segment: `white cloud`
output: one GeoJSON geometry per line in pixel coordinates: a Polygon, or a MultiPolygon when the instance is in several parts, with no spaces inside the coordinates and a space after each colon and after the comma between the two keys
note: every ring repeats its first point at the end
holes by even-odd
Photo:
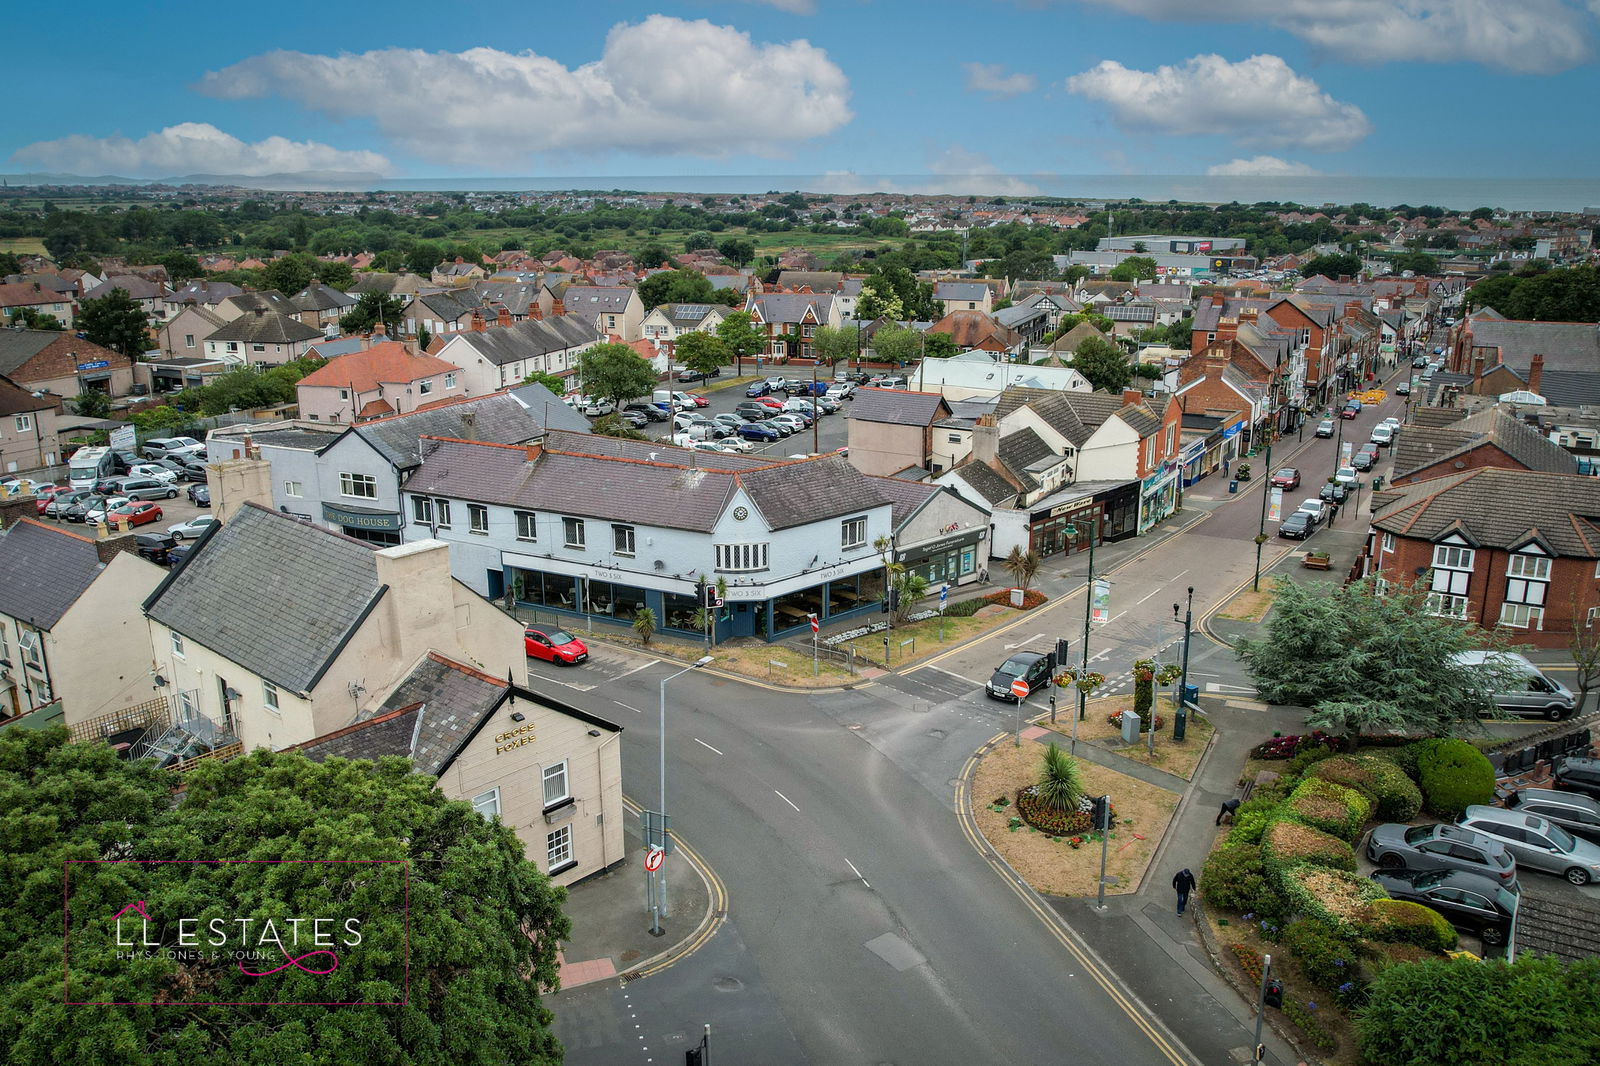
{"type": "Polygon", "coordinates": [[[1163,133],[1224,136],[1251,147],[1294,147],[1333,152],[1350,147],[1370,133],[1370,123],[1358,107],[1334,99],[1310,79],[1296,74],[1279,56],[1255,55],[1234,64],[1215,54],[1194,56],[1179,66],[1162,66],[1151,72],[1131,69],[1108,59],[1090,70],[1068,78],[1064,86],[1071,92],[1106,104],[1119,128],[1163,133]]]}
{"type": "Polygon", "coordinates": [[[1206,170],[1207,176],[1318,176],[1321,172],[1306,164],[1267,155],[1258,155],[1250,158],[1237,158],[1227,163],[1214,165],[1206,170]]]}
{"type": "Polygon", "coordinates": [[[745,0],[745,2],[754,3],[770,7],[793,14],[802,15],[813,15],[817,11],[815,0],[745,0]]]}
{"type": "Polygon", "coordinates": [[[103,138],[78,135],[26,145],[12,154],[12,161],[83,175],[112,174],[141,177],[158,177],[209,174],[260,176],[272,174],[336,171],[387,174],[393,169],[388,159],[375,152],[341,150],[314,141],[296,142],[276,135],[254,143],[245,142],[207,123],[180,123],[135,140],[119,135],[103,138]]]}
{"type": "Polygon", "coordinates": [[[223,99],[281,96],[337,118],[371,118],[385,135],[420,156],[458,167],[507,166],[540,152],[595,153],[613,151],[717,157],[748,153],[773,156],[791,153],[800,141],[828,134],[851,120],[848,79],[823,51],[802,40],[779,44],[755,44],[745,32],[653,14],[640,23],[613,26],[598,60],[573,69],[532,52],[512,53],[485,47],[457,53],[395,49],[331,56],[275,50],[204,76],[200,90],[223,99]]]}
{"type": "Polygon", "coordinates": [[[972,91],[984,93],[996,99],[1006,99],[1034,91],[1037,80],[1031,75],[1020,73],[1006,74],[1002,64],[984,64],[973,62],[962,63],[967,75],[967,88],[972,91]]]}
{"type": "MultiPolygon", "coordinates": [[[[1258,22],[1285,30],[1328,53],[1354,62],[1375,63],[1394,61],[1471,62],[1522,73],[1554,73],[1582,63],[1591,56],[1590,25],[1577,4],[1561,0],[1230,0],[1196,4],[1190,0],[1094,0],[1094,4],[1161,21],[1224,22],[1258,22]]],[[[1589,12],[1600,16],[1600,2],[1588,0],[1589,12]]]]}

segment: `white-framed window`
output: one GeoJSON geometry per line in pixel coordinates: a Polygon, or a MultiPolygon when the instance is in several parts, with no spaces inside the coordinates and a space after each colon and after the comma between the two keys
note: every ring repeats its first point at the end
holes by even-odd
{"type": "Polygon", "coordinates": [[[487,820],[499,816],[501,812],[499,788],[495,787],[487,791],[474,796],[471,801],[474,811],[487,820]]]}
{"type": "Polygon", "coordinates": [[[264,680],[262,686],[264,707],[268,711],[275,714],[280,713],[279,698],[279,690],[273,683],[264,680]]]}
{"type": "Polygon", "coordinates": [[[449,390],[455,388],[457,375],[454,372],[445,374],[444,383],[444,389],[449,390]]]}
{"type": "Polygon", "coordinates": [[[1383,533],[1381,543],[1381,551],[1387,553],[1392,553],[1395,549],[1395,540],[1393,534],[1389,533],[1383,533]]]}
{"type": "Polygon", "coordinates": [[[958,444],[962,442],[962,435],[958,433],[947,433],[947,443],[958,444]]]}
{"type": "Polygon", "coordinates": [[[1433,568],[1438,569],[1465,570],[1470,571],[1474,566],[1475,553],[1472,549],[1458,546],[1441,544],[1435,546],[1433,558],[1433,568]]]}
{"type": "Polygon", "coordinates": [[[19,625],[18,638],[20,657],[24,665],[42,669],[41,642],[40,634],[36,631],[22,629],[19,625]]]}
{"type": "Polygon", "coordinates": [[[568,771],[567,761],[563,761],[546,767],[542,771],[543,783],[544,805],[548,807],[569,798],[568,771]]]}
{"type": "Polygon", "coordinates": [[[867,526],[867,516],[858,516],[841,521],[841,547],[846,550],[862,547],[866,544],[867,526]]]}
{"type": "Polygon", "coordinates": [[[10,654],[7,629],[5,622],[0,619],[0,660],[10,661],[10,654]]]}
{"type": "Polygon", "coordinates": [[[431,524],[434,519],[433,499],[425,496],[412,496],[412,516],[414,521],[419,524],[431,524]]]}
{"type": "Polygon", "coordinates": [[[1523,628],[1542,629],[1543,608],[1520,603],[1503,603],[1500,621],[1501,625],[1514,628],[1523,628]]]}
{"type": "Polygon", "coordinates": [[[419,395],[430,395],[433,389],[433,381],[430,379],[419,382],[419,395]]]}
{"type": "Polygon", "coordinates": [[[339,476],[341,492],[343,496],[355,498],[376,499],[376,478],[370,475],[347,472],[341,472],[339,476]]]}
{"type": "Polygon", "coordinates": [[[1169,425],[1166,430],[1165,451],[1168,454],[1172,453],[1174,446],[1174,439],[1176,432],[1176,427],[1169,425]]]}
{"type": "Polygon", "coordinates": [[[265,353],[267,347],[263,344],[252,344],[252,351],[265,353]]]}
{"type": "Polygon", "coordinates": [[[452,521],[450,501],[442,498],[434,498],[433,503],[435,518],[435,525],[441,529],[451,529],[452,521]]]}
{"type": "Polygon", "coordinates": [[[485,505],[477,504],[468,504],[469,532],[478,535],[487,535],[489,531],[488,509],[485,505]]]}
{"type": "Polygon", "coordinates": [[[169,631],[172,652],[174,656],[181,658],[185,658],[185,645],[184,638],[176,631],[169,631]]]}
{"type": "Polygon", "coordinates": [[[716,567],[717,571],[756,571],[768,569],[769,547],[768,543],[715,544],[716,567]]]}
{"type": "Polygon", "coordinates": [[[583,549],[586,545],[585,532],[585,524],[583,519],[570,517],[563,517],[564,545],[569,548],[583,549]]]}
{"type": "Polygon", "coordinates": [[[17,432],[28,432],[32,430],[33,426],[33,420],[31,415],[27,414],[19,414],[14,417],[14,427],[17,432]]]}
{"type": "Polygon", "coordinates": [[[298,498],[304,495],[302,482],[290,480],[283,483],[285,496],[298,498]]]}
{"type": "Polygon", "coordinates": [[[238,353],[238,346],[237,342],[230,342],[226,342],[226,351],[229,353],[238,353]]]}
{"type": "Polygon", "coordinates": [[[634,556],[636,543],[635,528],[631,526],[619,525],[613,525],[614,553],[621,556],[634,556]]]}
{"type": "Polygon", "coordinates": [[[515,513],[516,523],[516,538],[520,541],[537,542],[537,529],[536,514],[532,512],[518,511],[515,513]]]}
{"type": "Polygon", "coordinates": [[[1586,628],[1592,628],[1597,620],[1600,620],[1600,607],[1592,607],[1588,609],[1586,617],[1586,628]]]}
{"type": "Polygon", "coordinates": [[[339,389],[339,399],[347,402],[350,398],[349,390],[345,389],[339,389]]]}
{"type": "Polygon", "coordinates": [[[572,837],[570,825],[564,825],[547,835],[547,868],[553,871],[572,862],[572,837]]]}
{"type": "Polygon", "coordinates": [[[195,335],[189,334],[185,334],[185,347],[191,349],[195,347],[195,335]]]}
{"type": "Polygon", "coordinates": [[[1453,595],[1445,593],[1434,592],[1430,594],[1427,601],[1429,612],[1434,615],[1464,620],[1467,616],[1469,601],[1465,595],[1453,595]]]}
{"type": "Polygon", "coordinates": [[[1511,554],[1508,559],[1507,576],[1513,578],[1522,578],[1539,581],[1549,581],[1551,559],[1546,556],[1523,554],[1511,554]]]}

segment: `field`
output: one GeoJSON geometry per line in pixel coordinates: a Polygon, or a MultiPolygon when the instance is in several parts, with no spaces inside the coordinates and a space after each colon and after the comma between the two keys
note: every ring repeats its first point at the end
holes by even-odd
{"type": "MultiPolygon", "coordinates": [[[[797,246],[813,251],[823,258],[842,252],[895,250],[907,242],[898,238],[885,238],[843,233],[815,233],[802,229],[789,232],[749,234],[738,228],[731,228],[712,234],[714,242],[734,237],[753,240],[758,256],[777,255],[797,246]]],[[[569,244],[595,249],[635,250],[648,243],[659,244],[672,254],[684,252],[686,239],[694,230],[663,230],[655,233],[647,229],[606,229],[593,230],[570,239],[555,237],[569,244]]],[[[517,227],[463,230],[449,235],[446,239],[468,241],[486,248],[497,248],[507,241],[526,242],[530,238],[548,239],[549,232],[517,227]]]]}
{"type": "Polygon", "coordinates": [[[46,250],[42,242],[37,238],[29,237],[25,238],[0,238],[0,252],[10,253],[19,255],[36,254],[45,254],[46,250]]]}

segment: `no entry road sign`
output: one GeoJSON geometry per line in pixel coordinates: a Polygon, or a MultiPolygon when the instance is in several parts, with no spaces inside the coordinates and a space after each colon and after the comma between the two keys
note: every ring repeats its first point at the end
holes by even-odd
{"type": "Polygon", "coordinates": [[[1012,694],[1020,700],[1027,698],[1031,690],[1029,684],[1024,680],[1020,678],[1014,680],[1011,686],[1012,694]]]}

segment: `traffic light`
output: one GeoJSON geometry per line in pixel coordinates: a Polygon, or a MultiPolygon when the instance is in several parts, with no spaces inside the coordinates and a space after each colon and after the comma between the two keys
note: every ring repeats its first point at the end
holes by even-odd
{"type": "Polygon", "coordinates": [[[1264,990],[1264,1002],[1267,1007],[1281,1009],[1283,1004],[1283,984],[1275,978],[1269,980],[1264,990]]]}
{"type": "Polygon", "coordinates": [[[900,604],[900,591],[897,587],[889,589],[888,604],[891,611],[897,611],[900,604]]]}
{"type": "Polygon", "coordinates": [[[685,1051],[685,1066],[702,1066],[704,1059],[703,1049],[699,1047],[689,1049],[685,1051]]]}
{"type": "Polygon", "coordinates": [[[1099,830],[1109,829],[1109,816],[1110,812],[1109,797],[1105,795],[1093,797],[1092,828],[1099,830]]]}
{"type": "Polygon", "coordinates": [[[1064,667],[1068,663],[1070,656],[1070,641],[1064,638],[1058,638],[1056,642],[1055,663],[1056,667],[1064,667]]]}
{"type": "Polygon", "coordinates": [[[702,606],[709,605],[709,600],[708,595],[711,589],[707,582],[702,579],[696,582],[695,598],[697,603],[702,606]]]}
{"type": "Polygon", "coordinates": [[[709,584],[705,586],[701,599],[702,604],[709,608],[713,608],[723,606],[723,599],[719,594],[716,586],[709,584]]]}

